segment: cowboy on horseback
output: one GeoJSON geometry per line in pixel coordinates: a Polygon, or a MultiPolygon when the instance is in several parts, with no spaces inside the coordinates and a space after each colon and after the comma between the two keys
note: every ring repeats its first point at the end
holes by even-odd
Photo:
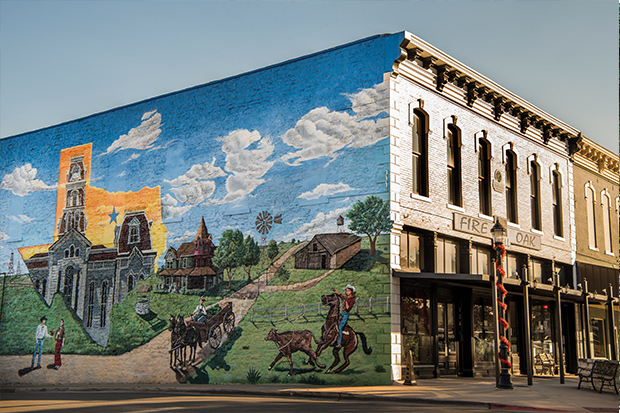
{"type": "Polygon", "coordinates": [[[339,330],[339,336],[335,348],[339,348],[342,347],[342,337],[344,328],[347,323],[349,318],[349,314],[355,303],[355,289],[350,283],[344,288],[346,297],[341,294],[333,288],[329,288],[342,300],[341,320],[338,328],[339,330]]]}

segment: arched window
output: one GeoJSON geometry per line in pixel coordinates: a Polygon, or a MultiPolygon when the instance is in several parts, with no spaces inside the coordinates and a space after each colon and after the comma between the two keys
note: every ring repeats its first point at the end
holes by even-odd
{"type": "Polygon", "coordinates": [[[71,205],[69,206],[78,206],[80,205],[79,200],[79,194],[77,190],[72,190],[71,193],[71,205]]]}
{"type": "Polygon", "coordinates": [[[555,235],[561,237],[563,236],[563,228],[562,205],[562,188],[561,177],[560,173],[556,169],[552,173],[552,184],[553,200],[552,198],[553,207],[554,231],[555,235]]]}
{"type": "Polygon", "coordinates": [[[70,266],[66,268],[65,273],[63,295],[70,307],[71,305],[71,301],[73,290],[73,280],[75,272],[74,267],[70,266]]]}
{"type": "Polygon", "coordinates": [[[417,108],[413,110],[412,123],[412,192],[419,195],[428,196],[428,156],[427,152],[428,144],[428,117],[424,111],[417,108]]]}
{"type": "Polygon", "coordinates": [[[74,296],[73,307],[74,311],[77,311],[80,283],[80,272],[79,268],[76,272],[75,279],[75,292],[74,296]]]}
{"type": "Polygon", "coordinates": [[[71,174],[70,181],[71,182],[79,181],[81,178],[81,169],[79,165],[75,164],[71,170],[71,174]]]}
{"type": "Polygon", "coordinates": [[[88,287],[86,317],[86,327],[93,327],[94,308],[95,302],[95,286],[94,282],[90,282],[88,287]]]}
{"type": "Polygon", "coordinates": [[[612,244],[611,221],[611,203],[610,196],[605,189],[601,194],[601,203],[603,220],[603,224],[605,247],[605,252],[611,254],[612,254],[612,244]]]}
{"type": "Polygon", "coordinates": [[[596,219],[596,197],[595,190],[589,182],[585,186],[585,194],[586,208],[588,231],[588,244],[590,248],[597,249],[596,219]]]}
{"type": "Polygon", "coordinates": [[[74,257],[75,255],[75,249],[73,245],[71,245],[70,248],[70,257],[74,257]]]}
{"type": "Polygon", "coordinates": [[[131,244],[139,243],[140,241],[140,223],[138,219],[134,217],[129,224],[129,232],[128,243],[131,244]]]}
{"type": "Polygon", "coordinates": [[[506,160],[505,167],[506,171],[505,184],[506,195],[507,215],[508,222],[518,223],[517,192],[517,175],[516,171],[517,167],[517,160],[516,155],[513,151],[509,150],[506,153],[506,160]]]}
{"type": "Polygon", "coordinates": [[[132,290],[134,288],[134,284],[135,280],[133,274],[129,274],[127,283],[128,287],[128,292],[132,290]]]}
{"type": "Polygon", "coordinates": [[[540,184],[540,167],[536,161],[532,160],[530,163],[530,181],[531,189],[530,193],[531,209],[532,228],[538,230],[542,230],[541,209],[540,184]]]}
{"type": "Polygon", "coordinates": [[[106,325],[107,304],[108,290],[108,283],[109,282],[105,281],[102,284],[101,289],[101,293],[100,310],[101,308],[100,314],[101,312],[100,319],[100,327],[105,327],[106,325]]]}
{"type": "Polygon", "coordinates": [[[480,213],[488,216],[492,216],[491,191],[491,146],[490,142],[483,138],[479,138],[478,163],[478,172],[479,194],[480,213]]]}
{"type": "Polygon", "coordinates": [[[458,206],[462,206],[461,177],[461,138],[460,131],[454,124],[449,124],[447,130],[447,169],[448,177],[449,203],[458,206]]]}
{"type": "Polygon", "coordinates": [[[47,280],[43,280],[42,283],[41,295],[45,298],[47,285],[47,280]]]}

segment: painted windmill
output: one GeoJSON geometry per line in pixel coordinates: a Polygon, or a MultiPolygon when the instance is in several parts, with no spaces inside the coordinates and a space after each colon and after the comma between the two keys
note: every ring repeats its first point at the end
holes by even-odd
{"type": "Polygon", "coordinates": [[[267,236],[274,224],[282,224],[282,218],[280,214],[273,216],[267,211],[261,211],[256,217],[255,221],[255,225],[256,229],[261,236],[262,244],[266,246],[267,240],[267,236]]]}

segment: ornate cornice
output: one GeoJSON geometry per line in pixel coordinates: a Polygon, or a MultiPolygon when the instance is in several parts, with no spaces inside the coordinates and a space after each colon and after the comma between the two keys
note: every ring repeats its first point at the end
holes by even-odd
{"type": "Polygon", "coordinates": [[[478,99],[486,101],[492,108],[492,115],[495,121],[501,121],[503,114],[509,114],[518,119],[520,133],[526,134],[529,128],[536,128],[541,134],[543,143],[548,144],[554,137],[564,143],[569,156],[577,150],[580,140],[578,131],[510,92],[494,82],[454,59],[420,39],[410,33],[405,33],[405,38],[401,44],[401,54],[394,64],[395,78],[399,74],[400,64],[406,60],[433,74],[435,81],[435,87],[438,92],[443,93],[446,85],[450,83],[463,90],[466,105],[473,108],[478,99]]]}
{"type": "Polygon", "coordinates": [[[618,154],[611,152],[587,138],[581,136],[581,139],[576,147],[576,151],[575,153],[588,160],[595,163],[598,169],[598,172],[602,174],[606,170],[615,175],[619,174],[619,163],[618,154]]]}

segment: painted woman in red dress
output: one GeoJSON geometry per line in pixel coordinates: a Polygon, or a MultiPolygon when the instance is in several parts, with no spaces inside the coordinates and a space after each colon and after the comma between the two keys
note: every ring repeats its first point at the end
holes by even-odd
{"type": "Polygon", "coordinates": [[[55,349],[54,367],[58,370],[62,364],[60,352],[62,347],[64,346],[64,338],[65,334],[64,321],[62,318],[60,321],[60,325],[56,332],[54,336],[55,340],[56,340],[55,349]]]}

